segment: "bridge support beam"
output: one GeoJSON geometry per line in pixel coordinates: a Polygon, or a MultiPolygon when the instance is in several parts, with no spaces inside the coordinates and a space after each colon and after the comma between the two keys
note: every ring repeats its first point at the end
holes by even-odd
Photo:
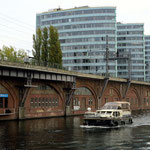
{"type": "Polygon", "coordinates": [[[104,85],[100,94],[98,101],[98,110],[100,108],[101,104],[101,99],[107,86],[109,79],[107,76],[104,80],[104,85]]]}
{"type": "Polygon", "coordinates": [[[66,106],[65,109],[65,116],[68,117],[66,116],[71,116],[71,106],[66,106]]]}
{"type": "Polygon", "coordinates": [[[76,89],[76,82],[75,81],[72,83],[71,84],[67,89],[66,87],[66,97],[65,110],[65,116],[71,116],[72,114],[71,108],[70,104],[72,99],[74,95],[74,93],[76,89]]]}
{"type": "Polygon", "coordinates": [[[130,87],[131,83],[130,79],[129,81],[128,79],[127,85],[125,91],[123,95],[123,99],[125,99],[128,91],[130,87]]]}
{"type": "Polygon", "coordinates": [[[19,120],[25,119],[25,107],[19,107],[19,120]]]}

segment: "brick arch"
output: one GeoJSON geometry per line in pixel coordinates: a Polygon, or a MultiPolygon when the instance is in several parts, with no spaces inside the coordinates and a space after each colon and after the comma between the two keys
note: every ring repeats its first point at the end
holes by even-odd
{"type": "Polygon", "coordinates": [[[65,99],[63,93],[65,92],[62,91],[62,87],[61,89],[57,83],[57,87],[56,84],[51,84],[53,83],[49,84],[46,84],[52,87],[58,94],[60,98],[62,105],[63,108],[65,108],[65,99]]]}
{"type": "Polygon", "coordinates": [[[117,88],[112,86],[108,86],[104,92],[104,95],[102,97],[101,106],[103,106],[106,102],[121,101],[121,94],[117,88]]]}
{"type": "MultiPolygon", "coordinates": [[[[63,93],[62,89],[57,86],[54,84],[39,84],[38,86],[42,85],[46,85],[53,88],[58,94],[62,102],[63,102],[63,94],[61,93],[63,93]],[[59,92],[60,91],[62,92],[59,92]]],[[[28,98],[28,97],[31,93],[34,88],[30,88],[29,93],[28,91],[27,100],[28,98]]]]}
{"type": "Polygon", "coordinates": [[[15,108],[15,110],[18,106],[17,102],[18,103],[19,103],[19,99],[20,98],[18,98],[16,93],[17,93],[15,90],[14,86],[11,86],[13,85],[8,82],[7,81],[3,82],[0,81],[0,83],[5,89],[6,87],[6,89],[8,92],[9,95],[10,93],[11,99],[13,102],[13,108],[15,108]],[[17,101],[17,100],[18,100],[18,101],[17,101]]]}
{"type": "Polygon", "coordinates": [[[128,92],[126,97],[126,101],[129,101],[131,106],[131,109],[135,109],[141,107],[141,103],[139,94],[136,88],[131,87],[128,92]]]}
{"type": "Polygon", "coordinates": [[[60,92],[60,88],[57,87],[56,84],[49,84],[39,83],[38,86],[47,86],[51,87],[54,91],[55,92],[51,92],[51,90],[45,90],[38,92],[40,91],[36,90],[33,93],[34,88],[31,88],[28,93],[25,104],[26,110],[25,117],[28,118],[48,117],[57,116],[64,116],[64,104],[63,100],[62,95],[60,92]],[[56,111],[57,110],[59,111],[56,111]]]}
{"type": "Polygon", "coordinates": [[[97,101],[97,97],[96,92],[92,86],[88,84],[77,84],[77,88],[84,87],[88,89],[89,89],[93,96],[95,100],[96,101],[97,101]]]}
{"type": "Polygon", "coordinates": [[[73,100],[77,98],[80,102],[81,103],[81,107],[84,107],[82,108],[82,112],[88,111],[87,110],[88,106],[89,107],[93,110],[95,110],[97,107],[98,103],[96,93],[94,89],[91,85],[87,84],[77,84],[77,86],[75,87],[80,88],[84,88],[88,89],[91,93],[91,97],[90,95],[74,95],[73,99],[72,97],[72,102],[73,104],[73,100]],[[92,99],[92,102],[89,101],[92,99]]]}
{"type": "Polygon", "coordinates": [[[117,88],[113,87],[112,88],[117,94],[119,98],[119,101],[121,101],[121,94],[119,90],[117,88]]]}
{"type": "Polygon", "coordinates": [[[143,99],[144,97],[143,102],[143,109],[150,109],[150,88],[146,87],[144,89],[143,99]]]}
{"type": "MultiPolygon", "coordinates": [[[[57,92],[60,97],[62,101],[62,103],[65,103],[63,100],[64,98],[64,93],[62,89],[62,88],[59,87],[59,84],[57,87],[56,84],[51,84],[53,83],[49,84],[46,84],[51,87],[57,92]]],[[[63,105],[64,105],[65,104],[63,104],[63,105]]]]}

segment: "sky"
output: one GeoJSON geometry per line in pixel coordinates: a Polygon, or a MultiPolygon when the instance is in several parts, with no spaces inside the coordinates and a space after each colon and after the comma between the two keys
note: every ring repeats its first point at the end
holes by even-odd
{"type": "Polygon", "coordinates": [[[144,23],[144,31],[146,35],[150,35],[150,0],[0,0],[0,47],[1,49],[3,45],[8,46],[12,46],[16,48],[17,49],[23,49],[30,55],[32,52],[32,48],[33,42],[32,38],[35,33],[36,25],[36,14],[39,13],[47,11],[50,9],[54,9],[59,7],[63,9],[65,9],[83,6],[95,7],[112,6],[116,7],[117,22],[128,23],[144,23]]]}

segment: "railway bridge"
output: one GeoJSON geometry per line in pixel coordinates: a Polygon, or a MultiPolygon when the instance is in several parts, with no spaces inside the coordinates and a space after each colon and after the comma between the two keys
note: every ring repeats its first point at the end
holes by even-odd
{"type": "Polygon", "coordinates": [[[0,61],[0,120],[24,119],[49,117],[62,116],[81,115],[90,107],[93,111],[103,106],[106,102],[111,101],[126,101],[130,102],[132,110],[145,110],[150,109],[150,83],[146,82],[134,81],[125,79],[108,77],[90,74],[85,74],[77,72],[68,71],[60,69],[38,66],[27,64],[23,64],[15,63],[4,61],[0,61]]]}

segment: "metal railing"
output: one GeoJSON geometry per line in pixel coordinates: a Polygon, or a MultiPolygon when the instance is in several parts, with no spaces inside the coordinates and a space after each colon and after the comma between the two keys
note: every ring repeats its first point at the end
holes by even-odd
{"type": "Polygon", "coordinates": [[[24,58],[24,60],[20,59],[12,60],[4,58],[6,59],[2,58],[0,58],[0,61],[4,61],[13,63],[26,64],[35,66],[39,66],[53,68],[66,70],[68,69],[65,69],[62,65],[55,63],[46,62],[39,60],[41,61],[36,60],[33,58],[24,58]]]}

